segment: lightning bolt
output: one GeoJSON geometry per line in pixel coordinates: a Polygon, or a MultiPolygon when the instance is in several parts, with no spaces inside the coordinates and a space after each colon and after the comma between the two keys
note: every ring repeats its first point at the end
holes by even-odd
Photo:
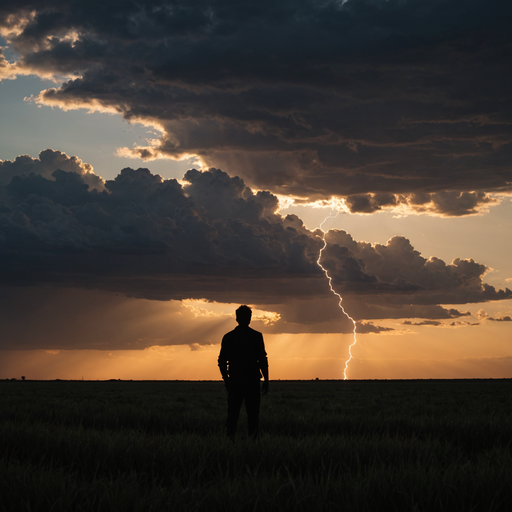
{"type": "Polygon", "coordinates": [[[352,347],[357,343],[356,330],[356,323],[354,319],[346,312],[342,304],[343,299],[340,294],[335,291],[332,285],[332,277],[330,277],[327,270],[322,265],[320,261],[322,256],[322,254],[327,245],[325,235],[327,234],[323,231],[322,227],[327,220],[333,218],[337,216],[339,212],[337,211],[335,215],[331,214],[324,219],[320,225],[320,229],[323,233],[323,237],[322,237],[324,244],[319,253],[317,263],[327,277],[330,289],[333,294],[338,297],[339,301],[338,305],[342,311],[345,316],[353,323],[353,341],[349,347],[349,358],[345,361],[344,376],[344,380],[347,380],[347,374],[348,366],[350,362],[353,357],[352,351],[352,347]]]}

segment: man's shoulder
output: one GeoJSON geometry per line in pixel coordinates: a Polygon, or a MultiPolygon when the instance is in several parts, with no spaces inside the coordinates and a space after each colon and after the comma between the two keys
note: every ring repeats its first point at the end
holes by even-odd
{"type": "Polygon", "coordinates": [[[237,336],[237,330],[236,328],[231,331],[230,331],[223,336],[223,342],[233,339],[235,339],[237,336]]]}
{"type": "Polygon", "coordinates": [[[235,329],[235,332],[238,328],[239,329],[238,333],[242,336],[249,336],[247,337],[257,338],[262,337],[262,333],[248,326],[247,327],[241,328],[239,327],[235,329]]]}
{"type": "Polygon", "coordinates": [[[252,337],[262,337],[262,333],[248,326],[243,328],[237,326],[236,328],[229,332],[224,335],[223,340],[241,337],[247,336],[252,337]]]}

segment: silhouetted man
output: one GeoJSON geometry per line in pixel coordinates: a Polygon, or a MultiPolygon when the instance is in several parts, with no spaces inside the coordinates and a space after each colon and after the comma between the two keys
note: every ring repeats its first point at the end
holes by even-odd
{"type": "Polygon", "coordinates": [[[244,400],[247,414],[249,435],[257,439],[259,426],[260,390],[260,379],[263,374],[264,380],[261,394],[265,395],[268,391],[269,376],[268,371],[268,362],[262,334],[248,326],[251,320],[252,312],[248,306],[242,305],[236,311],[236,319],[239,325],[232,331],[226,334],[223,338],[218,363],[226,387],[228,391],[228,415],[226,423],[226,432],[229,437],[234,438],[241,405],[244,400]]]}

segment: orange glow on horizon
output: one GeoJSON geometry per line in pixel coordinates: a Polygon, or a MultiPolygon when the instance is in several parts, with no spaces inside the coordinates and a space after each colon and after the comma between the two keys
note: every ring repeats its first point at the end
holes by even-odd
{"type": "MultiPolygon", "coordinates": [[[[420,329],[420,333],[391,336],[360,334],[365,341],[355,347],[351,368],[351,379],[508,378],[512,378],[512,354],[496,341],[486,352],[479,342],[483,333],[469,327],[465,329],[420,329]]],[[[95,350],[5,351],[0,369],[0,378],[20,378],[23,374],[27,379],[100,380],[116,379],[127,380],[221,380],[216,360],[221,346],[217,343],[213,345],[200,345],[156,346],[143,350],[123,350],[101,351],[95,350]]],[[[270,380],[283,380],[340,379],[340,367],[345,360],[348,347],[347,342],[340,342],[340,334],[264,334],[270,367],[270,380]]],[[[509,327],[499,325],[505,336],[509,327]]]]}
{"type": "MultiPolygon", "coordinates": [[[[26,346],[26,350],[4,349],[0,361],[0,379],[11,378],[43,379],[100,380],[117,379],[130,380],[220,380],[217,359],[223,334],[236,327],[234,312],[237,305],[194,300],[186,301],[153,301],[122,297],[89,291],[58,290],[53,296],[50,289],[39,289],[45,305],[33,318],[46,320],[35,324],[51,330],[64,318],[61,331],[53,331],[51,337],[44,338],[27,323],[27,337],[40,343],[26,346]],[[88,339],[90,346],[105,347],[109,350],[81,350],[88,339]],[[72,321],[67,319],[76,311],[81,313],[72,321]],[[133,347],[150,345],[147,349],[134,350],[133,347]]],[[[512,378],[512,349],[510,345],[510,321],[492,321],[511,315],[512,300],[494,304],[476,304],[466,306],[472,315],[463,321],[443,320],[439,326],[416,325],[421,319],[411,319],[406,326],[401,319],[377,321],[380,326],[395,329],[381,334],[358,334],[358,344],[353,347],[350,368],[350,379],[471,378],[512,378]]],[[[254,327],[263,332],[269,360],[271,380],[320,379],[341,379],[340,370],[345,360],[351,339],[338,333],[326,334],[272,334],[268,333],[279,319],[273,311],[254,308],[254,327]]]]}

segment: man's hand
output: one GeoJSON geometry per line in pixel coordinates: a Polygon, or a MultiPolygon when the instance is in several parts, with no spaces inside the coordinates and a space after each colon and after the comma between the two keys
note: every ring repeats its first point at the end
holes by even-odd
{"type": "Polygon", "coordinates": [[[263,382],[262,391],[262,395],[266,395],[268,393],[269,387],[269,382],[270,381],[266,380],[263,382]]]}

